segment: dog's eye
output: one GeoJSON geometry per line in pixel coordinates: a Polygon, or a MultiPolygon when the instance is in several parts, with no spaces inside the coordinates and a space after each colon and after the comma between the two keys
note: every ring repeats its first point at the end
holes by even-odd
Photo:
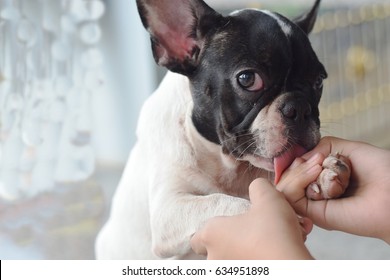
{"type": "Polygon", "coordinates": [[[263,80],[260,76],[260,75],[254,72],[250,71],[245,71],[238,74],[237,79],[238,84],[244,89],[250,91],[258,91],[264,88],[264,84],[263,80]]]}
{"type": "Polygon", "coordinates": [[[314,88],[318,90],[319,90],[323,88],[323,82],[326,77],[326,76],[322,74],[319,76],[318,77],[314,85],[314,88]]]}

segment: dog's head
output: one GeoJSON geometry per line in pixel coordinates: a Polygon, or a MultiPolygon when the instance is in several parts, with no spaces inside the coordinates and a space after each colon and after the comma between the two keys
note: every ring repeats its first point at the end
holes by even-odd
{"type": "Polygon", "coordinates": [[[276,13],[252,9],[247,9],[236,11],[227,16],[223,16],[212,9],[201,0],[136,0],[144,27],[150,32],[154,57],[158,64],[189,77],[194,103],[192,120],[199,133],[209,140],[221,145],[224,152],[232,155],[238,159],[247,160],[257,167],[277,172],[289,165],[294,157],[314,147],[320,139],[319,129],[320,125],[318,105],[322,94],[322,83],[327,74],[312,48],[307,36],[312,29],[315,22],[320,1],[316,1],[312,9],[300,17],[292,21],[276,13]]]}

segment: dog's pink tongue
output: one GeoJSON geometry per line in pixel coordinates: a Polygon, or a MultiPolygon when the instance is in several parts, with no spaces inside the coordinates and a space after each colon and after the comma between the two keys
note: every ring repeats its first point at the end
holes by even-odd
{"type": "Polygon", "coordinates": [[[291,164],[295,159],[296,158],[301,156],[307,152],[307,150],[301,146],[299,145],[295,145],[279,156],[274,158],[274,164],[275,178],[274,182],[276,185],[279,181],[282,174],[291,164]]]}

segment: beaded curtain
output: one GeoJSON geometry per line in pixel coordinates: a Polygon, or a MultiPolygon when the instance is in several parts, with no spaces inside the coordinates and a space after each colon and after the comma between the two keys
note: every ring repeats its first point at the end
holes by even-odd
{"type": "Polygon", "coordinates": [[[98,47],[102,34],[99,21],[105,12],[105,4],[100,0],[0,0],[0,197],[11,200],[35,195],[43,191],[51,190],[58,182],[75,182],[87,179],[93,173],[95,166],[95,154],[91,144],[92,133],[91,102],[92,95],[98,94],[104,81],[102,66],[104,57],[98,47]]]}

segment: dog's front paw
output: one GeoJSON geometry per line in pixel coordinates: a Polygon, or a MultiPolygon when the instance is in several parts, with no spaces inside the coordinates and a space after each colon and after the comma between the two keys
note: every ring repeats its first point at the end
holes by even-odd
{"type": "Polygon", "coordinates": [[[322,162],[323,170],[320,174],[316,181],[309,185],[306,192],[307,197],[313,200],[319,200],[336,198],[342,195],[345,191],[348,185],[351,172],[351,164],[348,158],[338,153],[334,155],[330,155],[322,162]]]}

